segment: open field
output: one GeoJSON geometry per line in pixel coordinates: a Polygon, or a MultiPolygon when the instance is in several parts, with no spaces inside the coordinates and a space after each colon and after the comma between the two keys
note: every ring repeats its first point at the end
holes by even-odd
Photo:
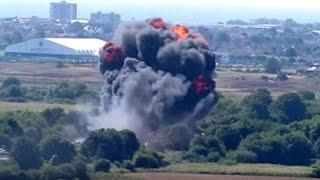
{"type": "Polygon", "coordinates": [[[302,180],[307,179],[309,178],[304,178],[284,177],[279,177],[259,176],[251,176],[231,175],[220,175],[200,174],[191,174],[171,173],[136,173],[134,174],[128,174],[124,177],[127,177],[131,179],[144,180],[227,180],[277,180],[302,180]]]}
{"type": "Polygon", "coordinates": [[[311,177],[312,173],[312,168],[303,166],[284,166],[280,165],[262,164],[248,164],[226,165],[222,165],[206,163],[195,163],[191,164],[173,164],[155,171],[159,172],[174,173],[209,174],[215,174],[238,175],[242,175],[265,176],[278,176],[299,177],[311,177]]]}
{"type": "MultiPolygon", "coordinates": [[[[103,84],[103,80],[102,76],[98,71],[98,64],[74,64],[66,63],[64,68],[57,68],[56,63],[42,62],[0,62],[0,83],[9,76],[13,76],[19,78],[24,85],[37,86],[44,87],[56,84],[62,81],[66,81],[86,83],[91,87],[99,90],[103,84]]],[[[265,81],[260,78],[263,75],[268,77],[274,79],[276,75],[271,75],[263,73],[243,73],[230,71],[227,69],[220,69],[216,74],[215,80],[217,84],[217,89],[225,95],[237,100],[241,100],[245,96],[255,89],[260,88],[268,88],[275,97],[282,93],[307,88],[315,91],[319,98],[320,90],[320,78],[309,78],[302,76],[291,76],[288,81],[283,82],[275,81],[265,81]]],[[[25,108],[36,109],[46,107],[41,104],[27,103],[28,104],[20,103],[21,104],[13,103],[0,103],[2,110],[25,108]]],[[[65,105],[67,109],[71,106],[65,105]]]]}
{"type": "Polygon", "coordinates": [[[14,102],[6,102],[0,101],[0,112],[15,111],[20,110],[24,110],[38,112],[42,111],[48,108],[50,108],[59,107],[65,109],[66,111],[73,110],[77,110],[75,109],[80,108],[82,107],[78,105],[60,104],[51,104],[39,102],[18,103],[14,102]]]}

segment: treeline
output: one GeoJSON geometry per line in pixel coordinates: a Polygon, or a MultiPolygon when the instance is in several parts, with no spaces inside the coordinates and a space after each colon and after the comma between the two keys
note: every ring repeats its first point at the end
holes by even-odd
{"type": "Polygon", "coordinates": [[[272,97],[269,91],[265,89],[258,89],[243,99],[240,104],[222,96],[216,107],[212,109],[209,116],[199,124],[199,130],[202,134],[193,138],[191,141],[184,158],[188,161],[193,162],[210,162],[227,161],[237,163],[269,163],[291,165],[309,165],[315,162],[320,156],[320,102],[315,99],[315,95],[312,91],[306,90],[302,90],[296,93],[294,92],[286,93],[274,99],[272,97]]]}
{"type": "Polygon", "coordinates": [[[99,103],[99,96],[97,92],[87,87],[87,85],[80,83],[62,82],[58,84],[51,87],[46,88],[23,86],[18,78],[10,77],[5,79],[2,84],[0,88],[0,99],[4,101],[16,102],[37,101],[43,101],[51,103],[62,103],[73,104],[79,101],[85,102],[88,101],[92,102],[99,103]]]}
{"type": "Polygon", "coordinates": [[[39,113],[19,111],[17,112],[0,113],[0,148],[9,152],[9,160],[0,160],[0,179],[85,179],[90,179],[91,175],[97,172],[108,172],[115,168],[118,171],[135,171],[135,168],[157,168],[167,164],[164,160],[164,157],[156,153],[140,148],[140,144],[135,134],[128,130],[117,131],[113,129],[102,129],[95,131],[89,131],[86,116],[80,112],[72,111],[67,113],[59,108],[49,109],[39,113]],[[76,139],[79,137],[88,137],[82,140],[76,139]]]}

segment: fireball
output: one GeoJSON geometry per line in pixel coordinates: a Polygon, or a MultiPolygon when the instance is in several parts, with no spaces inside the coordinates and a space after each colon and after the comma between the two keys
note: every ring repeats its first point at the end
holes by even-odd
{"type": "Polygon", "coordinates": [[[122,60],[123,58],[123,51],[121,47],[114,44],[115,43],[108,42],[102,49],[100,52],[101,59],[105,61],[112,62],[116,61],[117,60],[122,60]]]}
{"type": "Polygon", "coordinates": [[[178,40],[180,40],[184,39],[188,37],[189,31],[187,27],[182,25],[176,24],[178,25],[175,25],[173,26],[171,32],[172,30],[172,33],[176,36],[178,40]]]}

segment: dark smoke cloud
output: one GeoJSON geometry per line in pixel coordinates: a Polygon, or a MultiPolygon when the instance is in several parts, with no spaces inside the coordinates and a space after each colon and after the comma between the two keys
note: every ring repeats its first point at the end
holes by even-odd
{"type": "MultiPolygon", "coordinates": [[[[104,47],[101,52],[101,57],[100,70],[104,76],[105,80],[105,85],[102,92],[102,98],[103,106],[107,116],[110,114],[120,114],[118,118],[121,122],[121,118],[126,119],[126,127],[136,131],[154,131],[170,125],[185,121],[191,123],[205,115],[212,106],[216,103],[217,99],[215,91],[215,83],[212,79],[213,72],[215,68],[215,57],[208,47],[201,36],[189,33],[186,37],[182,32],[183,38],[179,37],[179,33],[174,34],[177,30],[171,32],[168,25],[160,19],[155,19],[143,23],[139,22],[131,23],[123,25],[117,31],[114,44],[104,47]],[[115,109],[118,113],[112,113],[115,109]]],[[[107,120],[103,126],[112,127],[107,120]]],[[[177,26],[183,29],[183,26],[177,26]]]]}

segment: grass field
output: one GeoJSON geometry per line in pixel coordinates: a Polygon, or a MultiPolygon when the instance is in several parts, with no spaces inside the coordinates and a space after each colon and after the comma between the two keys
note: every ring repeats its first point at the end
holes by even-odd
{"type": "Polygon", "coordinates": [[[25,110],[29,111],[40,112],[48,108],[50,108],[59,107],[64,109],[67,111],[72,110],[76,110],[77,108],[81,108],[81,106],[72,105],[64,104],[52,104],[36,102],[20,103],[10,102],[6,102],[0,101],[0,112],[14,111],[21,110],[25,110]]]}
{"type": "MultiPolygon", "coordinates": [[[[65,63],[65,67],[61,68],[57,68],[56,63],[44,62],[0,62],[0,83],[10,76],[18,77],[24,85],[31,86],[44,86],[46,87],[64,81],[79,82],[88,84],[91,88],[100,89],[103,85],[103,77],[98,71],[98,64],[75,64],[65,63]]],[[[236,100],[240,100],[255,89],[260,88],[268,88],[275,97],[285,92],[296,91],[302,89],[310,89],[315,91],[320,98],[320,78],[308,78],[304,76],[290,76],[288,81],[281,82],[279,81],[265,81],[261,79],[261,76],[267,76],[270,78],[275,79],[276,75],[272,75],[263,73],[254,73],[236,72],[223,68],[219,68],[219,71],[216,71],[216,75],[215,79],[217,86],[217,90],[223,94],[236,100]]],[[[295,71],[291,69],[290,71],[295,71]]]]}
{"type": "Polygon", "coordinates": [[[196,163],[192,164],[173,164],[155,171],[157,172],[178,173],[204,174],[215,174],[238,175],[243,175],[266,176],[279,176],[300,177],[312,177],[312,167],[296,166],[284,166],[280,165],[262,164],[247,164],[227,165],[223,165],[204,163],[202,164],[196,163]]]}

